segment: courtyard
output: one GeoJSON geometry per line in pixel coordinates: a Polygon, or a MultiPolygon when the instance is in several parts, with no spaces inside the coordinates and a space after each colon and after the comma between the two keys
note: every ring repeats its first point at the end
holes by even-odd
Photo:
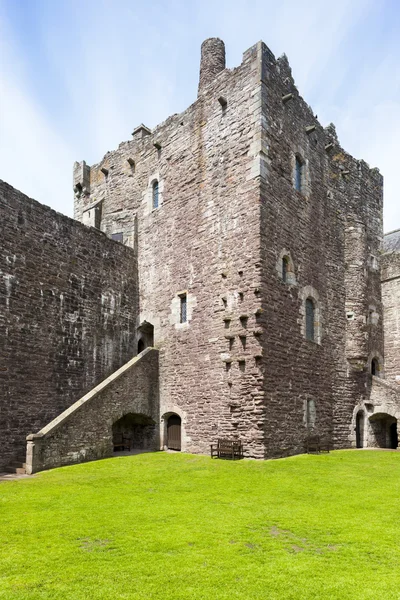
{"type": "Polygon", "coordinates": [[[0,569],[0,599],[19,600],[193,599],[356,599],[399,599],[400,571],[400,546],[398,542],[400,510],[400,452],[359,450],[334,452],[322,455],[303,455],[272,461],[221,461],[202,456],[173,453],[149,453],[125,456],[44,472],[29,479],[0,483],[0,524],[1,546],[0,569]]]}

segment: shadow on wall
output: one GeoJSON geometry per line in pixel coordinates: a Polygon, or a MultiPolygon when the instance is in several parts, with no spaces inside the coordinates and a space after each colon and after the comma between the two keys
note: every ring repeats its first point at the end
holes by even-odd
{"type": "Polygon", "coordinates": [[[112,427],[113,447],[114,452],[123,449],[147,449],[154,449],[156,440],[156,423],[152,418],[144,414],[128,413],[114,423],[112,427]]]}
{"type": "Polygon", "coordinates": [[[154,327],[150,322],[144,321],[138,328],[138,338],[137,353],[140,354],[144,350],[149,347],[154,347],[154,327]]]}
{"type": "Polygon", "coordinates": [[[369,445],[372,447],[397,449],[398,442],[397,419],[394,417],[385,413],[378,413],[373,415],[369,418],[370,428],[370,437],[371,441],[369,445]]]}

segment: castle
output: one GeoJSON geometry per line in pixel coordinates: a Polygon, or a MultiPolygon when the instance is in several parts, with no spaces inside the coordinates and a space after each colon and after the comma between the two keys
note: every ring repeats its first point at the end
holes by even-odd
{"type": "Polygon", "coordinates": [[[217,438],[241,438],[247,458],[283,457],[304,451],[305,438],[314,432],[335,447],[397,447],[397,420],[400,416],[400,232],[388,234],[382,254],[382,178],[378,170],[350,156],[340,146],[333,124],[323,128],[296,88],[286,56],[276,58],[262,41],[246,51],[238,68],[226,69],[224,42],[213,37],[202,44],[198,98],[185,112],[172,116],[152,131],[143,124],[98,164],[89,166],[83,161],[74,165],[75,221],[35,202],[3,182],[0,186],[0,209],[2,226],[0,316],[2,346],[0,416],[0,468],[15,464],[26,459],[28,472],[112,455],[118,435],[132,438],[134,447],[206,453],[217,438]]]}

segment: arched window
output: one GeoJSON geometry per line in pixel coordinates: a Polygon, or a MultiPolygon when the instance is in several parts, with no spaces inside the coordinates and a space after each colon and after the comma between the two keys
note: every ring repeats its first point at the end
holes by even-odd
{"type": "Polygon", "coordinates": [[[282,278],[283,282],[287,283],[287,277],[289,269],[289,259],[287,256],[283,256],[282,261],[282,278]]]}
{"type": "Polygon", "coordinates": [[[157,180],[155,180],[152,185],[152,203],[153,209],[154,209],[158,208],[159,204],[159,185],[157,180]]]}
{"type": "Polygon", "coordinates": [[[302,193],[303,183],[303,167],[304,163],[300,156],[296,155],[295,160],[295,188],[298,192],[302,193]]]}
{"type": "Polygon", "coordinates": [[[315,341],[315,306],[313,300],[307,297],[305,305],[306,325],[306,339],[311,341],[315,341]]]}
{"type": "Polygon", "coordinates": [[[290,252],[287,248],[283,248],[279,254],[276,264],[276,268],[278,275],[281,279],[283,283],[290,285],[296,285],[295,273],[295,269],[293,260],[290,252]]]}

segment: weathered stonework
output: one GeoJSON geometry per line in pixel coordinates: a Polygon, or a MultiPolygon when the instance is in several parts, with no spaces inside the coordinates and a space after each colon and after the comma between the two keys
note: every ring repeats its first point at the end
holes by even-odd
{"type": "Polygon", "coordinates": [[[223,43],[213,38],[203,43],[198,100],[183,113],[172,117],[141,138],[125,142],[90,169],[90,192],[75,201],[75,217],[80,219],[88,203],[102,199],[102,230],[110,232],[113,219],[122,209],[127,225],[121,229],[127,244],[131,244],[130,223],[137,219],[137,233],[140,309],[151,323],[156,319],[155,342],[160,349],[160,392],[161,414],[178,406],[183,413],[184,449],[203,453],[217,436],[241,436],[249,457],[279,456],[301,451],[310,428],[329,438],[338,448],[356,444],[352,418],[355,405],[369,400],[371,356],[383,356],[382,311],[378,268],[370,266],[370,255],[378,256],[382,237],[382,178],[378,172],[350,156],[340,147],[333,125],[323,129],[296,89],[286,57],[276,59],[262,42],[245,51],[242,64],[234,70],[225,69],[223,43]],[[315,304],[315,342],[305,340],[305,301],[310,296],[315,304]],[[185,289],[194,307],[186,324],[179,324],[179,293],[185,289]],[[163,190],[163,203],[150,211],[149,186],[155,173],[163,190]],[[315,420],[307,424],[305,406],[315,403],[315,420]],[[301,188],[296,190],[296,156],[302,169],[301,188]],[[287,277],[283,282],[281,259],[289,256],[287,277]],[[129,159],[134,161],[135,173],[129,172],[129,159]],[[109,170],[107,182],[101,174],[103,167],[109,170]]]}
{"type": "Polygon", "coordinates": [[[132,249],[108,239],[104,234],[92,227],[86,227],[32,200],[5,183],[0,182],[0,212],[1,234],[0,261],[0,435],[1,439],[0,470],[17,459],[23,459],[25,453],[26,435],[39,430],[79,398],[130,359],[136,351],[137,277],[136,257],[132,249]]]}
{"type": "MultiPolygon", "coordinates": [[[[246,51],[238,68],[226,70],[224,42],[213,38],[203,43],[197,100],[181,114],[173,115],[152,131],[142,124],[133,131],[132,138],[104,156],[98,164],[74,163],[75,217],[89,228],[65,220],[84,243],[79,253],[94,257],[86,276],[113,284],[102,291],[107,320],[92,322],[90,315],[94,305],[83,302],[79,316],[84,322],[88,348],[92,347],[97,325],[102,324],[100,337],[120,346],[122,338],[128,340],[114,365],[114,370],[150,344],[159,350],[157,430],[159,448],[167,447],[170,417],[181,432],[181,450],[206,453],[217,437],[241,437],[247,457],[262,458],[288,455],[304,451],[304,440],[311,433],[318,433],[339,449],[362,444],[388,444],[388,437],[377,433],[386,417],[377,419],[374,402],[382,409],[382,386],[373,385],[373,375],[385,376],[379,256],[382,239],[382,176],[341,149],[333,124],[324,129],[298,92],[286,56],[276,59],[262,41],[246,51]],[[122,303],[114,299],[127,288],[131,290],[122,303]],[[98,255],[100,247],[109,262],[103,265],[98,255]],[[126,246],[110,241],[107,237],[118,239],[126,246]],[[110,339],[105,332],[112,321],[110,339]]],[[[89,380],[95,385],[111,372],[100,367],[95,377],[79,380],[63,405],[57,404],[58,413],[90,389],[89,380]]],[[[95,429],[111,451],[111,418],[105,430],[99,419],[95,429]]],[[[50,466],[52,453],[63,465],[62,443],[47,447],[46,466],[50,466]]],[[[80,277],[82,262],[67,262],[67,278],[80,277]]],[[[98,456],[81,439],[77,456],[98,456]]],[[[399,366],[392,354],[386,373],[394,380],[399,366]]],[[[385,332],[392,348],[398,347],[398,339],[385,332]]],[[[79,438],[84,422],[79,423],[71,439],[79,438]]],[[[70,377],[64,376],[62,388],[70,391],[70,377]]],[[[14,244],[24,243],[22,227],[14,244]]],[[[390,408],[388,427],[397,419],[390,408]]],[[[44,271],[41,281],[46,282],[54,276],[44,271]]],[[[390,390],[390,406],[398,402],[390,390]]],[[[64,237],[57,236],[61,250],[64,237]]],[[[32,278],[37,264],[31,262],[32,278]]],[[[395,291],[392,302],[400,304],[395,291]]]]}
{"type": "Polygon", "coordinates": [[[159,450],[159,438],[158,357],[158,351],[148,348],[140,357],[135,357],[36,434],[28,435],[27,460],[27,472],[31,473],[50,468],[113,456],[113,424],[128,414],[145,415],[151,419],[154,424],[146,449],[159,450]]]}
{"type": "Polygon", "coordinates": [[[382,297],[384,308],[385,363],[385,372],[386,378],[396,384],[400,385],[400,229],[385,235],[383,253],[381,257],[382,279],[382,297]]]}

